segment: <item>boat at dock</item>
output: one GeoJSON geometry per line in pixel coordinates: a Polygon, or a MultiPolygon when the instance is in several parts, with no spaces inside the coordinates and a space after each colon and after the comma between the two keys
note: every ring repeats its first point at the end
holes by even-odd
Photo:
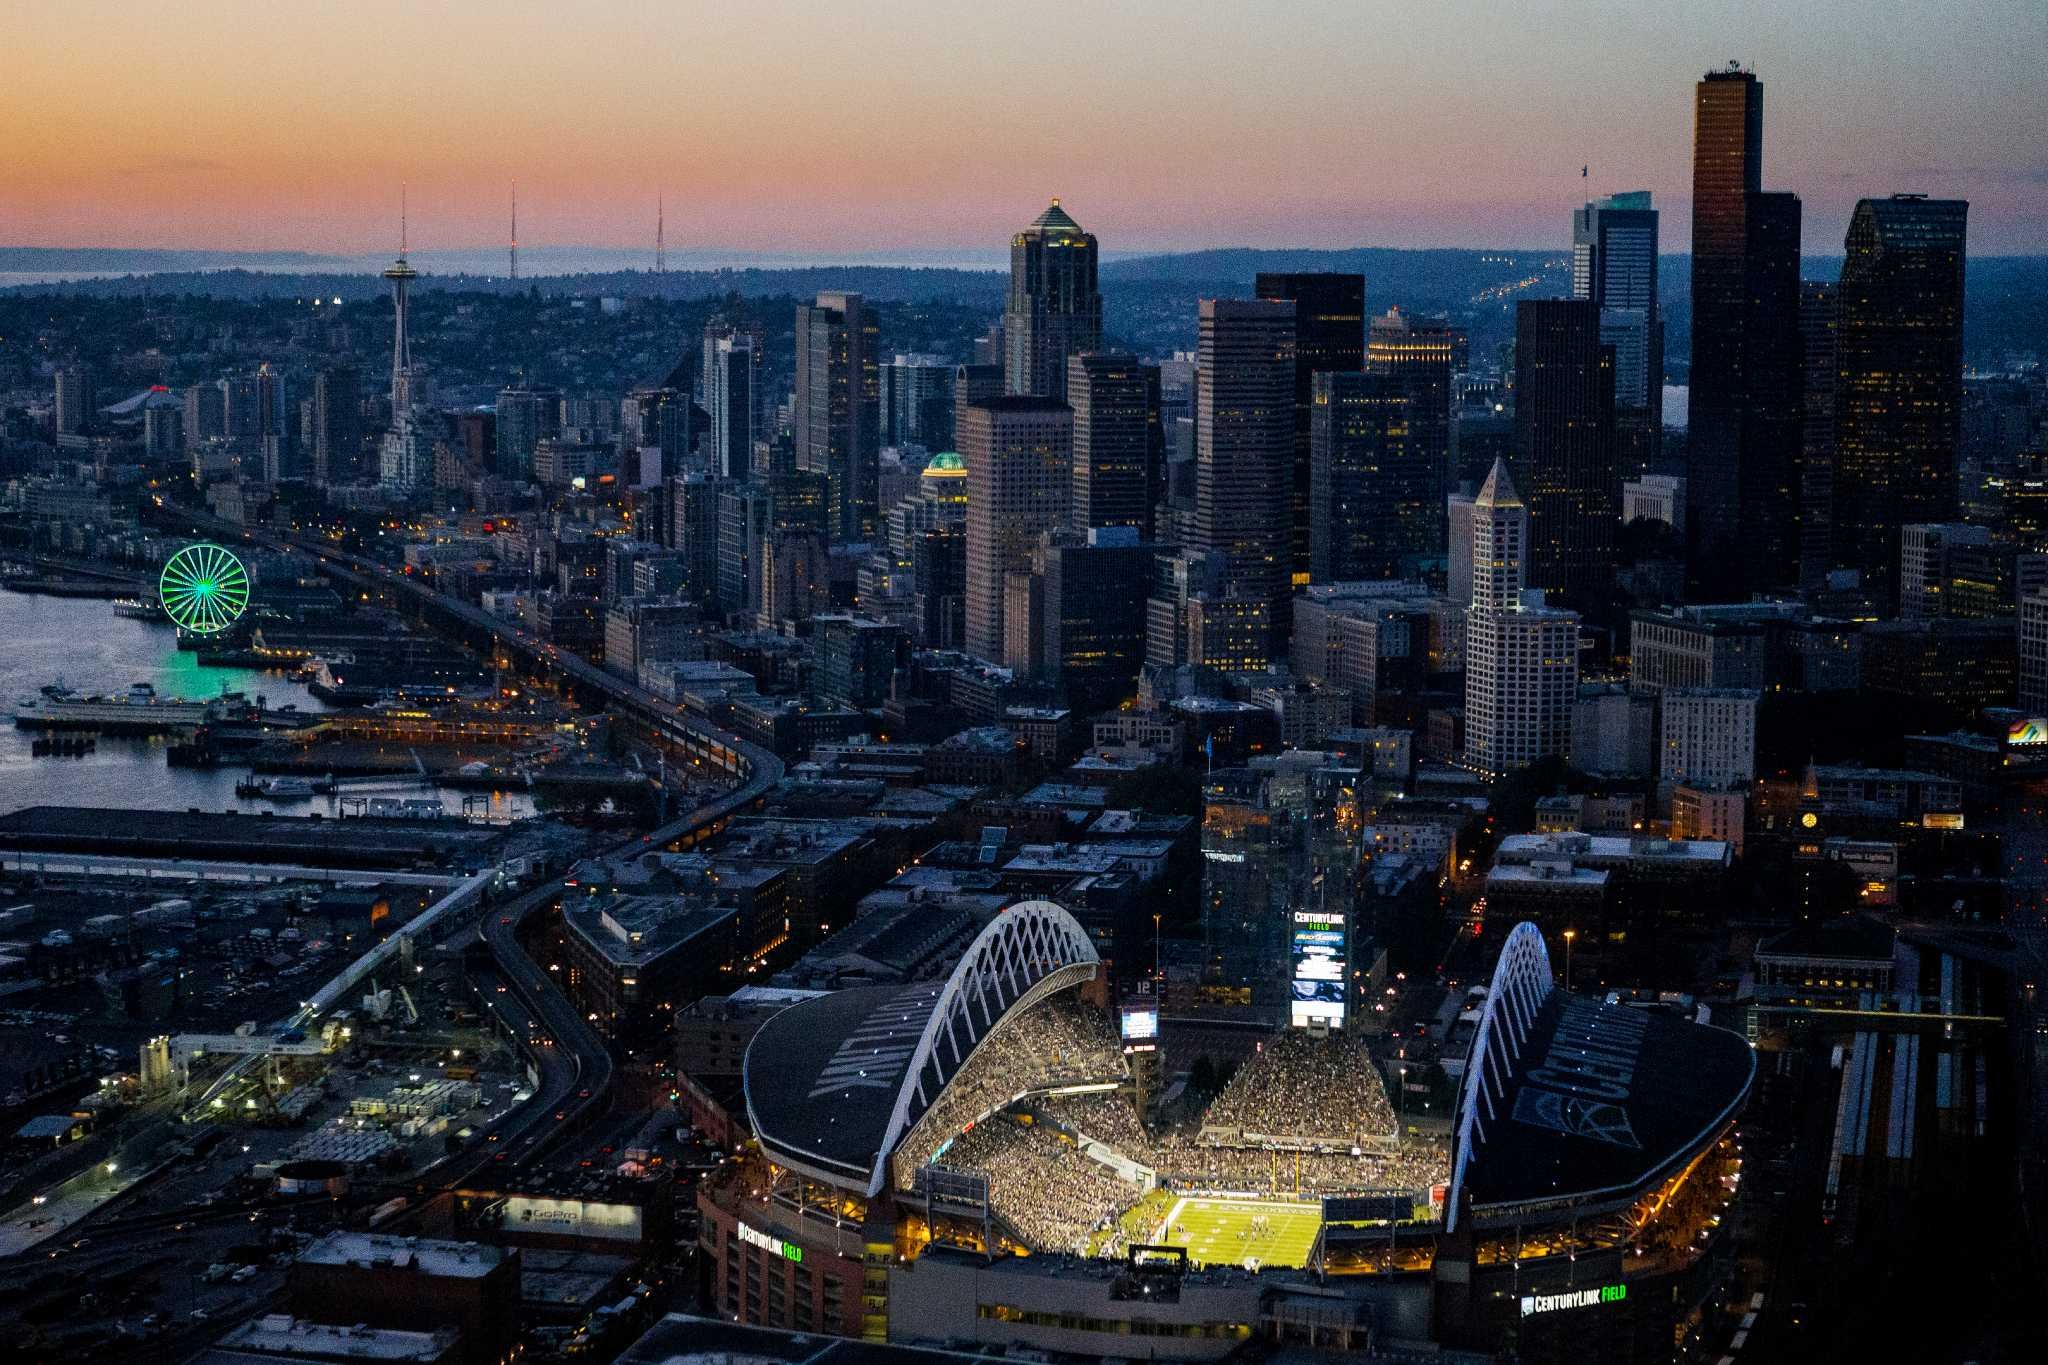
{"type": "Polygon", "coordinates": [[[125,696],[84,695],[60,685],[45,686],[37,695],[18,699],[14,720],[19,729],[93,729],[105,734],[155,734],[196,727],[205,722],[219,702],[160,697],[149,683],[136,683],[125,696]]]}
{"type": "Polygon", "coordinates": [[[336,791],[336,784],[332,776],[323,780],[286,776],[261,780],[251,778],[237,782],[235,790],[238,797],[261,798],[280,801],[309,799],[313,796],[336,791]]]}

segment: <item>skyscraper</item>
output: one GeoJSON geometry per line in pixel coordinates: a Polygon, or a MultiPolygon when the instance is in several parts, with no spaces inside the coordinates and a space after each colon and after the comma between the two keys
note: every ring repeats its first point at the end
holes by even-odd
{"type": "Polygon", "coordinates": [[[1294,444],[1289,483],[1291,534],[1289,566],[1290,584],[1298,589],[1310,580],[1312,554],[1311,437],[1313,376],[1322,372],[1356,372],[1365,366],[1364,306],[1365,280],[1361,274],[1331,273],[1261,273],[1256,276],[1255,291],[1259,299],[1293,301],[1295,307],[1294,444]]]}
{"type": "Polygon", "coordinates": [[[1475,526],[1474,513],[1476,494],[1461,490],[1446,497],[1447,529],[1447,553],[1446,596],[1456,609],[1461,611],[1473,602],[1473,567],[1475,526]]]}
{"type": "Polygon", "coordinates": [[[1599,308],[1602,341],[1615,347],[1617,434],[1621,464],[1631,477],[1653,468],[1660,445],[1664,336],[1659,304],[1658,259],[1659,220],[1649,191],[1632,191],[1591,201],[1573,215],[1573,298],[1592,300],[1599,308]]]}
{"type": "Polygon", "coordinates": [[[965,408],[959,437],[967,472],[965,649],[982,660],[999,661],[1006,657],[1004,599],[1009,575],[1031,571],[1033,550],[1041,533],[1066,521],[1071,490],[1072,413],[1062,400],[1014,394],[985,400],[965,408]]]}
{"type": "Polygon", "coordinates": [[[54,433],[59,436],[87,433],[95,417],[95,391],[91,372],[82,365],[72,364],[59,367],[56,372],[53,415],[54,433]]]}
{"type": "Polygon", "coordinates": [[[1524,570],[1531,537],[1530,518],[1505,463],[1497,461],[1472,505],[1472,602],[1466,613],[1465,702],[1465,764],[1491,778],[1523,767],[1546,755],[1565,753],[1569,747],[1573,704],[1576,697],[1578,615],[1544,605],[1541,591],[1524,588],[1524,570]]]}
{"type": "Polygon", "coordinates": [[[1005,313],[1005,392],[1065,399],[1068,360],[1073,355],[1101,348],[1102,304],[1097,282],[1097,242],[1054,201],[1032,224],[1012,237],[1011,277],[1005,313]]]}
{"type": "Polygon", "coordinates": [[[693,407],[688,390],[688,377],[680,364],[667,375],[634,386],[619,405],[618,436],[630,471],[636,454],[645,451],[658,451],[660,459],[641,461],[640,476],[635,482],[642,484],[658,483],[666,472],[680,470],[693,445],[692,418],[693,407]]]}
{"type": "Polygon", "coordinates": [[[259,447],[262,434],[262,414],[256,375],[247,373],[238,373],[221,377],[215,383],[221,394],[224,436],[241,450],[252,450],[259,447]]]}
{"type": "Polygon", "coordinates": [[[1590,300],[1520,300],[1516,312],[1516,450],[1527,499],[1529,530],[1527,581],[1583,610],[1596,611],[1613,601],[1621,483],[1615,461],[1613,349],[1601,340],[1600,309],[1590,300]]]}
{"type": "Polygon", "coordinates": [[[188,449],[209,440],[217,439],[225,435],[225,411],[224,398],[217,384],[201,382],[189,386],[183,393],[184,409],[183,427],[185,443],[188,449]]]}
{"type": "Polygon", "coordinates": [[[1507,610],[1520,606],[1526,581],[1526,568],[1530,545],[1530,515],[1504,461],[1497,461],[1472,502],[1470,540],[1472,560],[1469,572],[1470,606],[1507,610]]]}
{"type": "Polygon", "coordinates": [[[1391,375],[1341,371],[1315,374],[1313,388],[1311,456],[1311,574],[1316,583],[1401,576],[1404,558],[1435,556],[1440,548],[1441,469],[1412,444],[1410,401],[1401,380],[1391,375]]]}
{"type": "Polygon", "coordinates": [[[1442,544],[1444,528],[1441,518],[1444,498],[1458,485],[1452,452],[1451,419],[1452,379],[1462,339],[1446,318],[1412,314],[1395,308],[1371,319],[1367,332],[1365,370],[1395,379],[1408,400],[1408,443],[1419,470],[1430,470],[1434,481],[1429,507],[1423,511],[1417,538],[1431,546],[1430,553],[1442,544]]]}
{"type": "Polygon", "coordinates": [[[302,456],[295,443],[292,425],[287,419],[290,408],[284,377],[265,362],[249,379],[248,394],[253,400],[256,439],[265,481],[274,483],[289,479],[303,479],[302,456]]]}
{"type": "Polygon", "coordinates": [[[1144,542],[1135,526],[1119,525],[1050,533],[1035,554],[1042,576],[1043,661],[1048,672],[1062,684],[1070,704],[1085,711],[1113,704],[1128,695],[1146,656],[1148,603],[1155,570],[1156,548],[1144,542]]]}
{"type": "Polygon", "coordinates": [[[1763,87],[1754,75],[1731,63],[1727,69],[1708,72],[1696,86],[1691,255],[1692,351],[1688,403],[1688,456],[1702,543],[1729,540],[1734,532],[1733,468],[1738,452],[1741,387],[1741,342],[1745,300],[1747,196],[1761,190],[1763,87]],[[1710,479],[1728,486],[1718,490],[1702,486],[1710,479]]]}
{"type": "Polygon", "coordinates": [[[1802,282],[1799,321],[1802,367],[1802,423],[1800,493],[1800,550],[1799,585],[1802,592],[1810,593],[1822,588],[1835,561],[1832,531],[1835,445],[1835,386],[1837,358],[1836,287],[1829,282],[1802,282]]]}
{"type": "Polygon", "coordinates": [[[955,434],[954,446],[958,446],[964,427],[964,413],[967,406],[1004,394],[1004,372],[1000,363],[971,363],[955,366],[953,382],[953,426],[955,434]]]}
{"type": "Polygon", "coordinates": [[[1895,597],[1900,527],[1906,523],[1947,521],[1954,513],[1962,404],[1962,348],[1967,202],[1911,195],[1859,202],[1848,230],[1838,292],[1834,537],[1838,565],[1857,568],[1880,602],[1895,597]]]}
{"type": "Polygon", "coordinates": [[[1796,194],[1766,191],[1749,197],[1747,209],[1747,279],[1743,353],[1745,401],[1741,430],[1740,484],[1738,489],[1739,563],[1747,569],[1747,590],[1776,590],[1795,584],[1798,576],[1800,489],[1803,438],[1800,252],[1802,205],[1796,194]]]}
{"type": "Polygon", "coordinates": [[[767,351],[766,326],[761,320],[737,313],[716,315],[705,324],[701,339],[699,392],[708,405],[714,384],[713,370],[720,340],[731,340],[750,345],[753,369],[748,383],[753,403],[751,422],[758,436],[763,436],[772,425],[772,396],[768,393],[764,373],[767,351]]]}
{"type": "Polygon", "coordinates": [[[1223,553],[1226,579],[1252,598],[1268,604],[1281,626],[1291,579],[1292,547],[1292,465],[1294,450],[1295,304],[1290,301],[1203,299],[1199,305],[1195,517],[1189,549],[1223,553]]]}
{"type": "Polygon", "coordinates": [[[796,308],[796,366],[794,406],[797,469],[827,477],[830,536],[844,542],[860,542],[873,536],[877,517],[878,395],[878,328],[859,293],[820,292],[814,304],[796,308]]]}
{"type": "Polygon", "coordinates": [[[690,596],[700,601],[713,599],[717,592],[717,562],[721,510],[720,497],[729,485],[715,475],[695,470],[667,479],[668,508],[665,523],[668,547],[680,553],[690,596]]]}
{"type": "Polygon", "coordinates": [[[754,386],[758,361],[752,337],[742,333],[706,339],[704,404],[710,418],[708,456],[711,469],[723,478],[742,479],[751,477],[754,446],[756,401],[754,386]]]}
{"type": "Polygon", "coordinates": [[[953,384],[955,367],[939,356],[922,353],[899,354],[880,369],[880,443],[882,447],[916,445],[933,454],[954,448],[953,384]]]}
{"type": "Polygon", "coordinates": [[[1159,448],[1159,371],[1129,354],[1094,352],[1072,357],[1068,362],[1067,399],[1073,411],[1073,453],[1070,521],[1076,528],[1131,527],[1148,536],[1164,453],[1159,448]]]}
{"type": "Polygon", "coordinates": [[[1287,999],[1290,1022],[1297,1027],[1344,1023],[1349,962],[1344,930],[1357,893],[1361,852],[1360,769],[1347,763],[1331,764],[1329,755],[1289,753],[1245,767],[1215,771],[1204,783],[1201,929],[1210,976],[1229,986],[1248,988],[1255,1003],[1287,999]],[[1300,929],[1312,919],[1316,937],[1337,939],[1304,951],[1300,929]],[[1301,999],[1300,984],[1314,981],[1313,1001],[1301,999]]]}
{"type": "Polygon", "coordinates": [[[498,478],[518,482],[532,479],[535,451],[540,440],[560,434],[560,390],[533,386],[522,380],[496,395],[493,471],[498,478]]]}
{"type": "Polygon", "coordinates": [[[752,621],[758,611],[759,568],[758,563],[769,529],[770,497],[765,486],[727,482],[722,486],[719,496],[716,555],[716,603],[729,619],[752,621]]]}
{"type": "Polygon", "coordinates": [[[1762,87],[1754,75],[1734,66],[1707,73],[1696,88],[1692,263],[1693,324],[1688,431],[1688,505],[1692,509],[1691,572],[1699,595],[1737,598],[1750,588],[1790,582],[1795,575],[1796,472],[1800,434],[1797,325],[1799,206],[1795,196],[1761,193],[1762,87]]]}

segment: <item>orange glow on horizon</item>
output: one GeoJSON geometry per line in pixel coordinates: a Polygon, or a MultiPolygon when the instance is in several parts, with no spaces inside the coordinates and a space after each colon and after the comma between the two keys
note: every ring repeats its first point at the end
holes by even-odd
{"type": "Polygon", "coordinates": [[[998,260],[1009,233],[1056,192],[1110,252],[1227,245],[1564,247],[1572,208],[1593,193],[1649,187],[1664,209],[1663,248],[1686,250],[1693,81],[1734,51],[1766,82],[1766,182],[1806,200],[1808,251],[1832,252],[1856,198],[1910,188],[1972,199],[1972,254],[2048,249],[2048,184],[2031,149],[2048,103],[2037,73],[2048,51],[2035,0],[1975,0],[1966,11],[1859,0],[1813,0],[1796,15],[1748,4],[1740,21],[1695,11],[1613,12],[1591,27],[1561,21],[1561,0],[1506,12],[1477,0],[1305,0],[1260,4],[1201,0],[1080,7],[1049,25],[1043,12],[896,0],[886,10],[809,0],[758,7],[652,0],[567,6],[522,0],[418,6],[375,0],[318,8],[207,0],[152,14],[103,0],[9,6],[0,43],[14,57],[0,91],[6,244],[378,253],[395,243],[399,182],[411,184],[414,245],[423,251],[506,246],[506,187],[518,181],[522,257],[559,245],[653,248],[656,195],[666,192],[671,265],[707,247],[759,253],[974,248],[998,260]]]}

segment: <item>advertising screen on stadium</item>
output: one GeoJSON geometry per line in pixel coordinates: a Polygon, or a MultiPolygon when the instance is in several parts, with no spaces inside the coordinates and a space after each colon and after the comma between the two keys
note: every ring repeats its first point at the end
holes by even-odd
{"type": "Polygon", "coordinates": [[[1293,914],[1290,1023],[1300,1028],[1317,1022],[1340,1028],[1345,1019],[1348,970],[1347,934],[1344,915],[1338,913],[1298,911],[1293,914]]]}
{"type": "Polygon", "coordinates": [[[1121,1012],[1121,1033],[1124,1041],[1148,1041],[1158,1038],[1159,1018],[1155,1007],[1126,1007],[1121,1012]]]}

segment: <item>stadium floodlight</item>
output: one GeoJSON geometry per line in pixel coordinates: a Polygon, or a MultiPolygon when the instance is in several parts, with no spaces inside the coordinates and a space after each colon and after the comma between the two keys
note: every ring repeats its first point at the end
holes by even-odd
{"type": "Polygon", "coordinates": [[[198,635],[215,635],[231,627],[245,612],[249,599],[249,578],[246,570],[234,553],[216,544],[203,542],[182,548],[166,563],[159,580],[159,598],[167,615],[182,629],[198,635]]]}

